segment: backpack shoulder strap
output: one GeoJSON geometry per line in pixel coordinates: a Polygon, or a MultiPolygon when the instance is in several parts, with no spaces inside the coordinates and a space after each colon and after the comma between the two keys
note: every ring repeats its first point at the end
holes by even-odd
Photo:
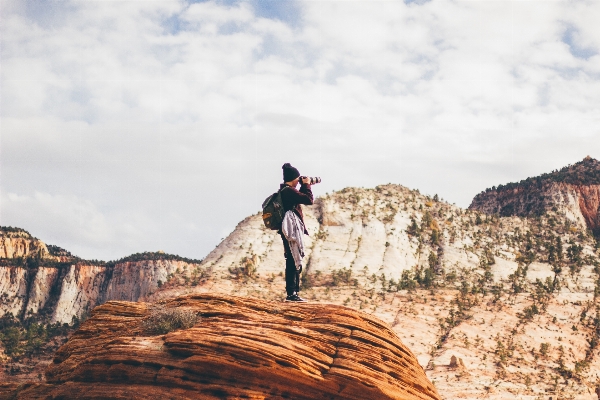
{"type": "Polygon", "coordinates": [[[288,185],[283,186],[285,187],[279,189],[278,194],[281,194],[285,189],[290,188],[288,185]]]}

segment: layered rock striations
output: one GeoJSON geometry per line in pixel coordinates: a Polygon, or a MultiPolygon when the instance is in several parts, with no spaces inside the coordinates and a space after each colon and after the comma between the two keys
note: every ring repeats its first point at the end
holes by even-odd
{"type": "Polygon", "coordinates": [[[561,213],[569,219],[582,227],[592,230],[596,235],[600,235],[600,162],[587,156],[583,161],[556,171],[533,178],[529,178],[518,183],[510,183],[489,189],[477,195],[473,200],[469,208],[492,214],[503,216],[538,216],[552,211],[561,213]]]}
{"type": "Polygon", "coordinates": [[[163,335],[150,335],[143,322],[153,310],[149,304],[111,301],[95,309],[92,315],[60,350],[46,372],[47,384],[5,388],[5,392],[16,398],[121,398],[152,399],[156,398],[201,399],[338,399],[440,399],[439,395],[412,353],[385,323],[365,313],[344,307],[324,304],[285,304],[231,296],[205,294],[183,296],[163,302],[167,309],[183,309],[197,313],[201,317],[192,328],[173,331],[163,335]]]}

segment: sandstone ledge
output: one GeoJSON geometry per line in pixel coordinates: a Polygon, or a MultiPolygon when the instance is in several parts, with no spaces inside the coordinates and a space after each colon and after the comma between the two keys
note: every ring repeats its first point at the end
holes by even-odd
{"type": "Polygon", "coordinates": [[[440,399],[437,392],[412,353],[386,324],[367,314],[344,307],[324,304],[285,304],[224,295],[197,294],[183,296],[165,301],[164,306],[195,310],[202,318],[190,329],[173,331],[165,335],[151,336],[144,332],[141,322],[150,312],[151,304],[113,301],[96,308],[89,319],[57,353],[54,362],[46,371],[47,383],[7,387],[0,391],[0,397],[18,398],[153,399],[161,398],[248,399],[440,399]]]}

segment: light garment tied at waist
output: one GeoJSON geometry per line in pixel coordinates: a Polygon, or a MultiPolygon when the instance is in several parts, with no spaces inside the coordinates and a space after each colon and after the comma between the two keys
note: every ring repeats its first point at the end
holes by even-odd
{"type": "Polygon", "coordinates": [[[298,216],[291,210],[287,211],[282,222],[282,231],[289,244],[292,255],[293,256],[296,268],[298,271],[302,266],[302,260],[304,256],[304,246],[302,238],[304,231],[304,225],[298,216]]]}

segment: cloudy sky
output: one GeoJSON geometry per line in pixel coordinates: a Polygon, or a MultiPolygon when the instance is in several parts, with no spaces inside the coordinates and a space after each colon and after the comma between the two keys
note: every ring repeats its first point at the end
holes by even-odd
{"type": "Polygon", "coordinates": [[[600,1],[584,1],[327,1],[265,0],[243,1],[77,1],[1,0],[0,224],[23,227],[47,243],[56,244],[86,258],[115,259],[135,252],[160,250],[201,259],[245,217],[258,211],[263,199],[279,186],[282,164],[289,161],[304,174],[323,177],[323,183],[313,188],[317,195],[350,186],[372,187],[392,181],[466,207],[474,195],[488,187],[532,176],[579,161],[587,155],[600,159],[600,1]]]}

